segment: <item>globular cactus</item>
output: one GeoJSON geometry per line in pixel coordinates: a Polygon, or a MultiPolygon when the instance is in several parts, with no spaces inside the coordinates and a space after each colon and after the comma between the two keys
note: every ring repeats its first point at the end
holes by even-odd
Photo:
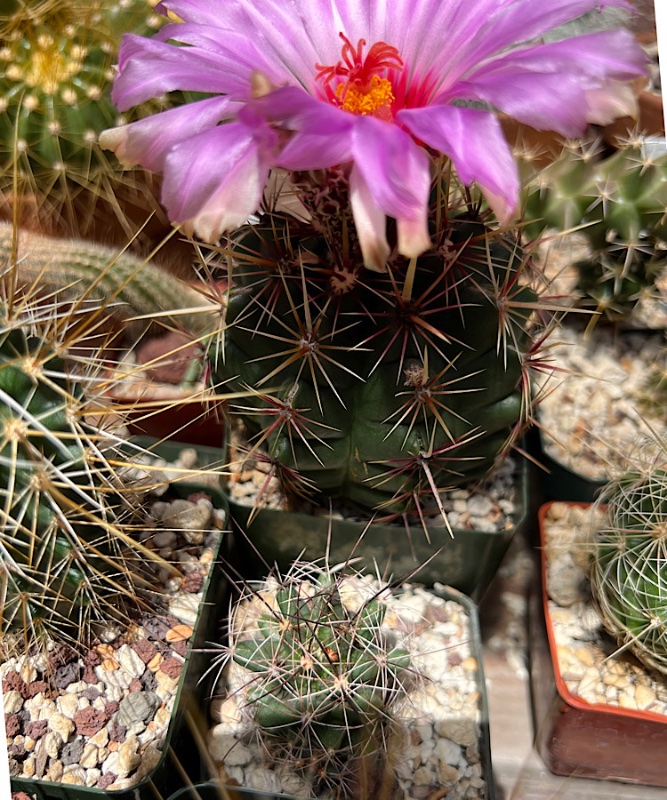
{"type": "Polygon", "coordinates": [[[159,587],[145,565],[156,564],[177,575],[179,571],[140,541],[138,534],[144,524],[141,492],[124,480],[122,466],[129,460],[116,449],[120,439],[110,426],[117,414],[106,401],[100,387],[109,388],[110,380],[105,370],[112,361],[100,323],[108,316],[123,319],[145,311],[144,297],[171,297],[171,308],[180,308],[188,290],[172,280],[157,285],[158,270],[142,272],[143,261],[82,243],[64,242],[19,232],[17,240],[9,227],[0,229],[0,256],[3,262],[0,319],[0,648],[43,646],[51,639],[70,641],[74,646],[86,646],[97,626],[123,620],[159,587]]]}
{"type": "MultiPolygon", "coordinates": [[[[147,0],[92,0],[88,2],[63,2],[59,0],[15,0],[7,13],[0,13],[0,216],[49,233],[94,237],[106,243],[134,237],[151,214],[158,216],[141,235],[144,250],[168,228],[160,209],[153,179],[141,169],[123,170],[97,145],[100,132],[127,118],[120,118],[109,97],[122,34],[129,32],[145,34],[154,32],[163,21],[147,0]],[[118,224],[119,232],[114,237],[113,224],[118,224]]],[[[133,120],[162,107],[158,101],[132,112],[133,120]]]]}
{"type": "Polygon", "coordinates": [[[273,758],[292,758],[308,772],[336,786],[350,761],[386,748],[385,738],[391,726],[391,709],[411,677],[411,660],[408,651],[392,644],[382,626],[388,589],[379,589],[351,604],[345,601],[345,591],[352,588],[355,572],[296,562],[284,576],[269,579],[260,591],[248,589],[234,608],[226,657],[237,665],[234,682],[243,685],[237,695],[244,716],[250,719],[257,735],[273,758]]]}
{"type": "Polygon", "coordinates": [[[667,156],[657,157],[645,153],[640,143],[628,145],[606,159],[591,146],[571,146],[558,160],[526,179],[525,219],[528,223],[524,231],[528,237],[537,237],[547,228],[563,231],[581,227],[580,231],[586,238],[591,251],[590,256],[576,263],[579,290],[594,301],[596,308],[612,319],[627,316],[642,297],[655,292],[654,283],[667,264],[667,156]]]}
{"type": "Polygon", "coordinates": [[[3,42],[0,52],[0,141],[9,151],[2,160],[15,153],[21,167],[36,174],[64,172],[71,168],[94,169],[100,152],[95,148],[99,132],[114,124],[118,116],[109,97],[114,65],[122,32],[148,33],[160,23],[146,0],[95,0],[91,3],[65,3],[52,0],[22,0],[11,14],[0,20],[3,42]]]}
{"type": "Polygon", "coordinates": [[[667,674],[667,471],[662,465],[630,471],[608,488],[603,498],[608,504],[608,518],[606,526],[596,536],[591,568],[591,583],[605,626],[623,649],[629,648],[644,664],[667,674]]]}
{"type": "Polygon", "coordinates": [[[232,390],[250,389],[253,395],[230,410],[241,416],[252,436],[250,445],[263,448],[282,483],[319,501],[328,496],[342,498],[356,505],[394,515],[416,508],[439,490],[467,483],[487,473],[522,433],[531,410],[529,369],[536,336],[529,323],[538,301],[530,282],[529,260],[514,237],[493,229],[477,201],[464,199],[440,180],[434,185],[431,224],[434,248],[413,262],[394,255],[385,274],[364,270],[349,211],[345,175],[328,173],[318,184],[312,176],[299,176],[301,197],[312,216],[307,222],[267,209],[257,223],[241,228],[226,251],[233,260],[232,287],[227,308],[224,348],[210,345],[214,374],[232,390]]]}

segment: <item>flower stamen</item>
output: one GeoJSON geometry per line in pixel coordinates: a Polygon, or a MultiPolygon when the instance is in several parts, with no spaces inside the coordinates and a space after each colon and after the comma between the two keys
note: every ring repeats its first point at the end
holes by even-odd
{"type": "Polygon", "coordinates": [[[387,117],[394,98],[393,85],[390,79],[379,74],[384,70],[402,70],[404,66],[396,48],[381,41],[374,43],[364,58],[363,53],[367,40],[359,39],[356,49],[342,32],[338,34],[344,42],[341,52],[342,59],[335,66],[323,66],[316,63],[316,80],[321,81],[328,100],[349,113],[387,117]],[[345,79],[336,84],[335,88],[330,85],[338,77],[345,79]]]}

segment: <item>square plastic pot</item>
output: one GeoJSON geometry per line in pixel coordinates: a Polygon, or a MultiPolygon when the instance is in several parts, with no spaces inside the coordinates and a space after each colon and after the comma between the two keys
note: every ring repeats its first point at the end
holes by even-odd
{"type": "MultiPolygon", "coordinates": [[[[197,712],[205,701],[205,691],[200,679],[211,664],[206,644],[215,639],[218,631],[218,621],[228,589],[226,580],[218,565],[226,537],[223,532],[202,589],[203,597],[191,637],[174,703],[174,709],[164,740],[161,758],[151,773],[134,786],[125,790],[108,790],[26,778],[11,778],[12,792],[24,792],[35,800],[156,800],[173,792],[175,787],[188,784],[182,773],[182,765],[194,764],[199,771],[199,751],[192,733],[196,723],[191,719],[193,710],[197,712]]],[[[210,487],[195,483],[179,482],[170,485],[169,492],[184,499],[193,493],[204,492],[210,496],[216,508],[227,509],[227,501],[222,493],[210,487]]],[[[198,779],[202,776],[197,772],[193,779],[198,779]]]]}
{"type": "MultiPolygon", "coordinates": [[[[482,640],[477,606],[470,598],[455,590],[446,587],[433,590],[435,594],[445,599],[454,601],[464,607],[469,620],[470,636],[469,644],[471,656],[476,660],[477,668],[474,674],[479,695],[479,735],[478,746],[481,760],[482,776],[486,785],[484,800],[496,800],[495,788],[493,778],[489,729],[489,709],[483,665],[483,657],[482,640]]],[[[222,785],[214,780],[180,789],[167,800],[297,800],[290,795],[269,793],[240,787],[222,785]]],[[[371,800],[366,797],[357,800],[371,800]]]]}

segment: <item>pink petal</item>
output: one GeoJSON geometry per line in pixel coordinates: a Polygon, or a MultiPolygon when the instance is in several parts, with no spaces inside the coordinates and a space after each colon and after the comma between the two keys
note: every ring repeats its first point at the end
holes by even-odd
{"type": "Polygon", "coordinates": [[[123,38],[119,54],[119,73],[114,83],[111,95],[116,106],[122,111],[147,100],[174,90],[193,91],[218,94],[235,94],[240,97],[248,96],[249,89],[247,70],[230,69],[229,63],[213,53],[195,47],[179,47],[152,39],[146,39],[126,33],[123,38]]]}
{"type": "Polygon", "coordinates": [[[239,226],[258,208],[268,175],[269,166],[252,131],[241,123],[230,123],[199,134],[174,146],[165,159],[162,201],[172,221],[183,226],[186,231],[193,231],[206,241],[216,242],[224,232],[239,226]]]}
{"type": "Polygon", "coordinates": [[[499,123],[493,113],[485,110],[440,105],[416,109],[407,109],[400,112],[398,117],[415,136],[426,144],[450,157],[462,182],[466,185],[474,181],[479,185],[488,201],[501,222],[506,222],[511,216],[517,204],[519,188],[518,170],[499,123]]]}
{"type": "Polygon", "coordinates": [[[373,271],[386,272],[386,264],[390,251],[386,237],[386,216],[375,204],[368,187],[359,169],[355,166],[352,170],[350,176],[350,203],[353,215],[365,266],[373,271]]]}
{"type": "Polygon", "coordinates": [[[106,130],[100,136],[99,143],[102,148],[114,151],[119,161],[126,166],[140,164],[147,169],[156,172],[162,171],[166,154],[174,145],[207,129],[215,127],[220,121],[233,115],[238,104],[232,102],[226,97],[214,97],[162,112],[133,123],[106,130]]]}
{"type": "Polygon", "coordinates": [[[397,126],[371,117],[360,116],[355,118],[355,124],[352,133],[352,155],[356,166],[362,175],[378,207],[389,216],[416,220],[426,216],[430,184],[429,161],[423,149],[416,145],[410,136],[397,126]]]}
{"type": "Polygon", "coordinates": [[[555,130],[566,136],[577,136],[582,134],[594,111],[586,94],[590,90],[604,88],[609,81],[636,77],[644,73],[645,57],[628,31],[614,31],[588,35],[510,52],[473,71],[468,79],[453,86],[442,99],[462,98],[484,101],[525,123],[539,129],[555,130]]]}

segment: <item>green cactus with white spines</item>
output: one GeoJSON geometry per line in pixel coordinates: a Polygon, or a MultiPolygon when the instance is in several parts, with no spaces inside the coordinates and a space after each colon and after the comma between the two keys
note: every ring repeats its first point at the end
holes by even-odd
{"type": "Polygon", "coordinates": [[[627,317],[641,297],[654,291],[654,283],[667,264],[667,156],[655,158],[645,154],[640,144],[629,144],[611,156],[605,158],[592,147],[570,147],[553,163],[526,179],[525,198],[526,236],[537,237],[547,228],[565,231],[578,227],[591,248],[591,256],[576,263],[579,290],[594,301],[597,309],[611,318],[627,317]]]}
{"type": "Polygon", "coordinates": [[[337,787],[351,759],[359,759],[385,747],[391,724],[391,708],[413,676],[409,652],[392,644],[382,626],[387,588],[362,597],[352,610],[342,595],[356,574],[351,570],[338,571],[298,562],[284,575],[269,579],[264,588],[245,590],[232,615],[229,645],[224,656],[246,670],[246,678],[237,675],[235,679],[243,684],[241,705],[272,757],[290,756],[306,770],[337,787]],[[251,608],[260,610],[256,619],[251,608]]]}
{"type": "Polygon", "coordinates": [[[313,217],[309,223],[267,209],[257,223],[239,230],[227,251],[233,260],[233,284],[227,309],[224,350],[211,348],[215,374],[232,390],[250,389],[255,395],[230,410],[241,416],[251,435],[251,447],[262,447],[282,482],[312,495],[317,502],[330,495],[391,516],[415,508],[440,490],[467,483],[486,474],[521,434],[531,413],[530,382],[527,375],[534,340],[528,324],[538,299],[530,284],[529,262],[514,238],[492,229],[476,201],[455,196],[443,183],[434,185],[431,230],[434,248],[412,263],[394,255],[385,274],[364,270],[349,213],[345,180],[336,175],[300,193],[313,217]]]}
{"type": "Polygon", "coordinates": [[[0,23],[4,45],[0,51],[0,140],[19,160],[20,168],[37,175],[76,169],[89,172],[99,166],[100,150],[95,146],[100,131],[116,123],[117,115],[109,95],[118,46],[123,32],[147,33],[159,26],[159,19],[145,0],[95,0],[91,3],[55,2],[51,0],[35,0],[22,3],[0,23]]]}
{"type": "Polygon", "coordinates": [[[591,565],[591,585],[606,628],[615,637],[622,648],[631,650],[641,661],[660,672],[667,673],[667,470],[661,466],[630,471],[608,487],[602,498],[608,505],[606,525],[596,536],[591,565]]]}
{"type": "MultiPolygon", "coordinates": [[[[131,121],[162,107],[156,100],[120,118],[109,97],[121,38],[124,33],[152,34],[165,20],[154,12],[148,0],[15,0],[8,13],[0,14],[0,217],[47,233],[93,238],[106,243],[126,242],[135,237],[132,247],[147,252],[171,230],[157,200],[160,188],[152,176],[138,168],[125,170],[98,145],[99,133],[121,121],[131,121]]],[[[178,93],[169,99],[170,104],[180,102],[178,93]]]]}
{"type": "Polygon", "coordinates": [[[116,324],[155,310],[158,301],[171,325],[178,326],[185,307],[198,308],[193,320],[201,321],[205,302],[198,293],[137,258],[83,242],[55,240],[22,231],[15,237],[10,227],[0,225],[0,262],[2,266],[0,317],[0,581],[3,601],[0,616],[0,647],[8,651],[14,642],[21,646],[43,645],[54,637],[82,647],[90,640],[95,624],[119,620],[138,607],[146,591],[155,592],[155,579],[145,568],[152,563],[178,574],[177,569],[139,541],[136,530],[145,526],[141,492],[124,482],[121,467],[129,457],[118,453],[113,443],[120,441],[107,426],[119,412],[105,402],[101,390],[114,385],[108,373],[113,351],[108,351],[109,334],[102,323],[111,319],[116,324]]]}

